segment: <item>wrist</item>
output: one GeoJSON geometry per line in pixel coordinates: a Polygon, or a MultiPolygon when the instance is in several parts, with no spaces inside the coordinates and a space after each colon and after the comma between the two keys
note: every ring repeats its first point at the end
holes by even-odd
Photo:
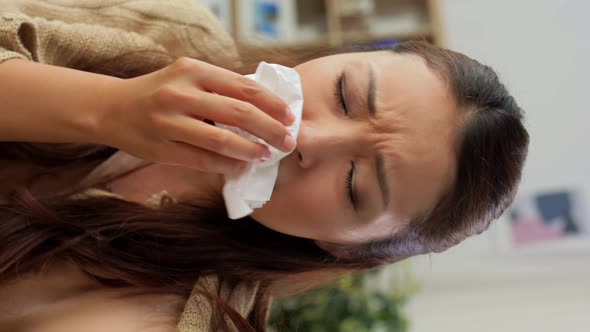
{"type": "Polygon", "coordinates": [[[102,76],[98,84],[94,99],[95,111],[91,113],[91,118],[80,121],[80,125],[90,135],[89,142],[96,144],[106,145],[116,147],[116,143],[113,140],[114,136],[112,130],[112,123],[117,121],[116,116],[124,106],[122,96],[124,93],[127,80],[109,76],[102,76]]]}

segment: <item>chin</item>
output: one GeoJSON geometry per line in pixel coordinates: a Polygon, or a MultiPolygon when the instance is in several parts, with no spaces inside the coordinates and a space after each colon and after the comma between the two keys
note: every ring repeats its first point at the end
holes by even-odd
{"type": "Polygon", "coordinates": [[[254,209],[253,213],[250,214],[249,217],[255,220],[255,221],[264,225],[264,223],[259,220],[264,220],[263,215],[264,217],[264,211],[263,213],[264,205],[263,207],[255,209],[254,209]]]}

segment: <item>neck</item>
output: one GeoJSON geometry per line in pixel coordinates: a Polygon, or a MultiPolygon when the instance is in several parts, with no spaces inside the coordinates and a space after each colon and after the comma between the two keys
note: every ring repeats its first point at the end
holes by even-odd
{"type": "Polygon", "coordinates": [[[115,193],[122,196],[131,201],[142,203],[154,195],[165,191],[177,201],[195,203],[202,205],[212,204],[219,197],[222,190],[223,182],[223,176],[218,174],[205,173],[182,167],[157,164],[152,164],[123,177],[117,179],[109,183],[111,190],[115,193]]]}

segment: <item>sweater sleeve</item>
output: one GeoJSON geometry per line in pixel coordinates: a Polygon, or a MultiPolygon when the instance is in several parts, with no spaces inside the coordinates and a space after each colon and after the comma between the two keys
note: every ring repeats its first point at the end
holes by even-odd
{"type": "Polygon", "coordinates": [[[211,62],[224,63],[237,60],[237,54],[233,42],[209,10],[199,5],[195,1],[175,0],[141,0],[131,1],[107,0],[99,2],[84,0],[17,0],[10,8],[0,6],[0,62],[12,58],[20,58],[42,63],[110,74],[125,72],[135,75],[155,70],[164,66],[180,56],[189,56],[211,62]]]}
{"type": "Polygon", "coordinates": [[[27,49],[20,37],[20,35],[24,34],[27,29],[23,21],[23,18],[13,14],[4,14],[0,19],[0,62],[13,58],[32,59],[32,55],[27,49]]]}

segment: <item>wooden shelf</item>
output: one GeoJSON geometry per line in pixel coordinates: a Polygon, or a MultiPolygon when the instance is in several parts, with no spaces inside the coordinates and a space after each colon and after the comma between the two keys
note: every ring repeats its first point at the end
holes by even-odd
{"type": "Polygon", "coordinates": [[[438,45],[444,46],[438,0],[374,0],[375,8],[374,13],[365,18],[370,24],[359,31],[346,31],[340,11],[344,1],[338,0],[320,0],[316,1],[308,0],[225,0],[230,1],[232,34],[237,43],[243,45],[261,45],[277,49],[298,50],[341,46],[355,44],[369,44],[381,41],[418,39],[430,41],[438,45]],[[272,17],[276,22],[279,37],[272,38],[255,32],[254,24],[255,16],[254,9],[256,2],[261,3],[267,3],[271,6],[277,6],[277,17],[272,17]],[[313,31],[314,24],[309,25],[310,21],[317,23],[317,31],[313,31]],[[279,17],[283,14],[289,17],[279,17]]]}

